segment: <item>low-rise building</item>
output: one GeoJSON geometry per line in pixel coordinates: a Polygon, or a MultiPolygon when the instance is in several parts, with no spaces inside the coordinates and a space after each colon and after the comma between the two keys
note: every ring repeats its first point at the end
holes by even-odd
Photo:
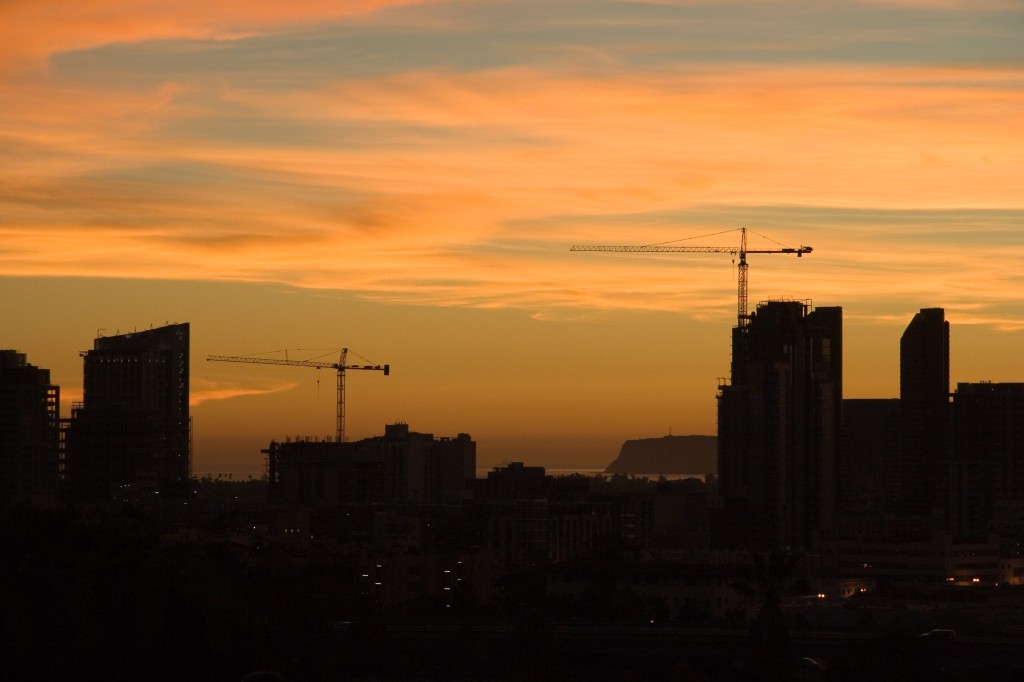
{"type": "MultiPolygon", "coordinates": [[[[633,610],[635,617],[649,619],[709,618],[720,621],[734,614],[744,614],[756,605],[753,599],[737,586],[748,579],[751,562],[749,553],[733,551],[691,551],[655,557],[641,553],[636,556],[608,559],[575,561],[552,567],[549,573],[547,588],[550,595],[575,602],[586,608],[585,601],[606,599],[609,595],[617,595],[620,602],[627,596],[633,603],[622,608],[633,610]]],[[[594,605],[596,611],[607,611],[607,605],[594,605]]]]}
{"type": "Polygon", "coordinates": [[[406,424],[386,425],[384,435],[351,443],[307,440],[287,442],[272,442],[264,452],[268,458],[268,500],[273,503],[321,506],[356,503],[397,502],[457,504],[469,497],[475,475],[476,445],[468,434],[460,434],[454,438],[436,438],[431,434],[411,432],[406,424]]]}
{"type": "Polygon", "coordinates": [[[941,536],[931,540],[910,542],[867,540],[861,542],[847,541],[840,543],[839,552],[840,558],[839,571],[841,576],[853,578],[861,577],[876,579],[880,589],[910,589],[927,593],[949,586],[995,586],[1002,583],[999,540],[993,537],[983,542],[956,542],[949,536],[941,536]]]}

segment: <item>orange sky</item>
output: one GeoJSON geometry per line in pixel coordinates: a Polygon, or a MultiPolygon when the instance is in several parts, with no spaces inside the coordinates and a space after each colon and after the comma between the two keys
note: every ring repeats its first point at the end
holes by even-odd
{"type": "Polygon", "coordinates": [[[333,429],[333,375],[204,362],[205,355],[344,346],[394,368],[393,376],[352,376],[348,428],[353,437],[376,435],[386,421],[405,420],[416,430],[477,438],[482,466],[515,459],[556,466],[604,466],[625,438],[714,431],[714,387],[728,372],[729,330],[735,315],[735,271],[727,255],[666,256],[568,253],[574,243],[646,244],[715,234],[692,243],[734,246],[740,225],[785,244],[814,246],[809,257],[751,256],[751,301],[787,296],[845,308],[847,397],[892,397],[898,392],[898,335],[918,308],[944,306],[953,327],[952,381],[1024,381],[1024,288],[1015,264],[1024,253],[1021,177],[1024,166],[1024,11],[1012,2],[626,2],[607,0],[316,3],[32,2],[0,4],[0,314],[0,346],[13,346],[52,371],[68,400],[81,395],[81,351],[95,335],[180,320],[193,323],[193,386],[197,471],[257,471],[268,439],[333,429]]]}

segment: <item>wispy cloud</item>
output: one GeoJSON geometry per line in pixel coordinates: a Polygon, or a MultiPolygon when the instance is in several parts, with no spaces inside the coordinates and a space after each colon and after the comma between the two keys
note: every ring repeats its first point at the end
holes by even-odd
{"type": "Polygon", "coordinates": [[[280,30],[309,23],[365,16],[382,8],[414,4],[419,0],[347,0],[341,3],[295,2],[272,0],[256,3],[233,0],[210,0],[200,3],[183,3],[163,0],[141,3],[128,0],[86,0],[82,2],[68,3],[57,0],[5,0],[0,10],[1,25],[7,29],[0,31],[0,68],[38,64],[54,53],[114,43],[190,38],[217,39],[237,39],[267,30],[280,30]]]}
{"type": "Polygon", "coordinates": [[[230,400],[235,398],[270,394],[284,392],[294,388],[298,385],[292,382],[287,383],[281,382],[270,385],[256,386],[243,386],[194,377],[191,382],[189,397],[190,406],[194,407],[208,401],[230,400]]]}
{"type": "MultiPolygon", "coordinates": [[[[570,243],[652,243],[746,225],[789,243],[812,243],[817,251],[800,264],[752,259],[752,290],[875,306],[885,296],[951,306],[979,301],[993,308],[972,318],[996,326],[1012,325],[1024,309],[1021,283],[1005,263],[1024,254],[1019,172],[1024,146],[1018,127],[1024,115],[1024,70],[1018,62],[854,61],[845,46],[803,45],[812,51],[835,50],[834,61],[787,55],[793,26],[772,24],[757,57],[707,47],[695,29],[675,43],[648,21],[652,7],[599,1],[597,15],[573,25],[567,3],[553,3],[547,24],[535,13],[517,19],[537,30],[518,45],[505,26],[488,22],[505,4],[458,5],[466,18],[454,23],[455,3],[429,3],[375,24],[373,12],[409,2],[363,2],[324,11],[319,4],[214,2],[180,13],[161,3],[140,8],[112,1],[81,4],[45,24],[45,3],[11,2],[2,11],[23,21],[24,35],[0,50],[5,63],[50,59],[50,72],[30,80],[14,74],[0,80],[0,209],[0,274],[282,282],[299,287],[350,290],[372,300],[445,306],[517,307],[546,320],[624,309],[684,310],[697,317],[729,314],[735,281],[729,260],[569,255],[570,243]],[[486,57],[453,38],[494,37],[486,57]],[[281,59],[243,66],[271,40],[281,59]]],[[[746,35],[751,23],[699,4],[702,12],[669,17],[746,35]]],[[[942,32],[951,30],[944,10],[934,17],[942,32]]]]}

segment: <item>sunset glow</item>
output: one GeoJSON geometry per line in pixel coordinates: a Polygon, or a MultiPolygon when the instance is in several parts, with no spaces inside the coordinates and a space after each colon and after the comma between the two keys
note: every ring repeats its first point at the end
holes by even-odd
{"type": "Polygon", "coordinates": [[[1024,12],[1017,3],[932,1],[852,2],[413,1],[206,3],[17,0],[0,5],[0,311],[4,320],[0,342],[52,371],[67,403],[81,391],[81,360],[97,331],[189,320],[193,330],[192,385],[197,471],[258,471],[261,447],[274,437],[333,429],[333,374],[205,363],[209,353],[240,354],[286,348],[350,348],[394,367],[392,376],[351,379],[350,432],[356,437],[378,434],[388,420],[444,436],[467,431],[479,442],[481,466],[516,459],[552,466],[605,466],[625,438],[714,432],[716,378],[728,375],[730,326],[735,323],[735,267],[728,255],[570,254],[570,244],[649,244],[694,238],[693,244],[735,246],[740,226],[751,230],[751,245],[813,245],[809,257],[751,256],[751,301],[783,296],[844,307],[847,397],[893,397],[898,394],[898,337],[918,308],[943,307],[952,326],[952,381],[1024,381],[1024,279],[1017,265],[1024,257],[1024,12]]]}

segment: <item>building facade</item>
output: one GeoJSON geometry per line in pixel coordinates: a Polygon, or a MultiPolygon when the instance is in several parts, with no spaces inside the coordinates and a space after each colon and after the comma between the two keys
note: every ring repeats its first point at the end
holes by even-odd
{"type": "Polygon", "coordinates": [[[719,389],[719,478],[722,508],[716,535],[724,545],[760,549],[784,548],[814,549],[833,528],[838,486],[837,472],[842,406],[842,309],[837,307],[811,309],[807,302],[781,301],[760,304],[747,325],[733,329],[733,352],[730,382],[719,389]]]}
{"type": "Polygon", "coordinates": [[[883,399],[843,399],[841,456],[839,466],[840,491],[839,508],[845,523],[849,526],[872,522],[891,512],[899,494],[897,469],[902,437],[900,400],[896,398],[883,399]]]}
{"type": "Polygon", "coordinates": [[[84,402],[74,405],[66,436],[68,486],[72,498],[80,501],[131,497],[153,493],[173,494],[186,491],[191,470],[191,433],[189,413],[189,324],[183,323],[143,331],[94,339],[94,349],[82,353],[84,364],[84,402]]]}
{"type": "Polygon", "coordinates": [[[0,350],[0,503],[19,501],[43,504],[55,501],[59,482],[59,387],[50,383],[50,370],[40,368],[28,363],[26,355],[12,350],[0,350]]]}
{"type": "Polygon", "coordinates": [[[863,578],[876,581],[881,590],[910,588],[927,594],[946,587],[997,586],[1007,581],[1000,558],[1000,547],[994,539],[974,542],[958,541],[949,536],[939,535],[935,537],[916,541],[895,539],[849,540],[840,543],[839,552],[840,557],[839,574],[847,578],[863,578]]]}
{"type": "Polygon", "coordinates": [[[411,432],[406,424],[391,424],[386,426],[384,435],[350,443],[318,441],[273,442],[266,451],[269,485],[268,491],[269,501],[274,503],[325,506],[354,503],[397,502],[461,503],[468,495],[475,477],[476,457],[475,443],[467,433],[453,438],[436,438],[431,434],[411,432]]]}
{"type": "Polygon", "coordinates": [[[901,452],[898,468],[900,487],[896,512],[900,517],[926,519],[937,531],[945,528],[950,455],[949,442],[950,395],[949,390],[949,325],[941,308],[920,309],[908,326],[900,340],[900,396],[902,416],[901,452]]]}
{"type": "Polygon", "coordinates": [[[1024,383],[958,383],[952,406],[952,445],[950,479],[949,512],[951,533],[958,538],[985,539],[992,531],[998,502],[1024,501],[1024,383]]]}

